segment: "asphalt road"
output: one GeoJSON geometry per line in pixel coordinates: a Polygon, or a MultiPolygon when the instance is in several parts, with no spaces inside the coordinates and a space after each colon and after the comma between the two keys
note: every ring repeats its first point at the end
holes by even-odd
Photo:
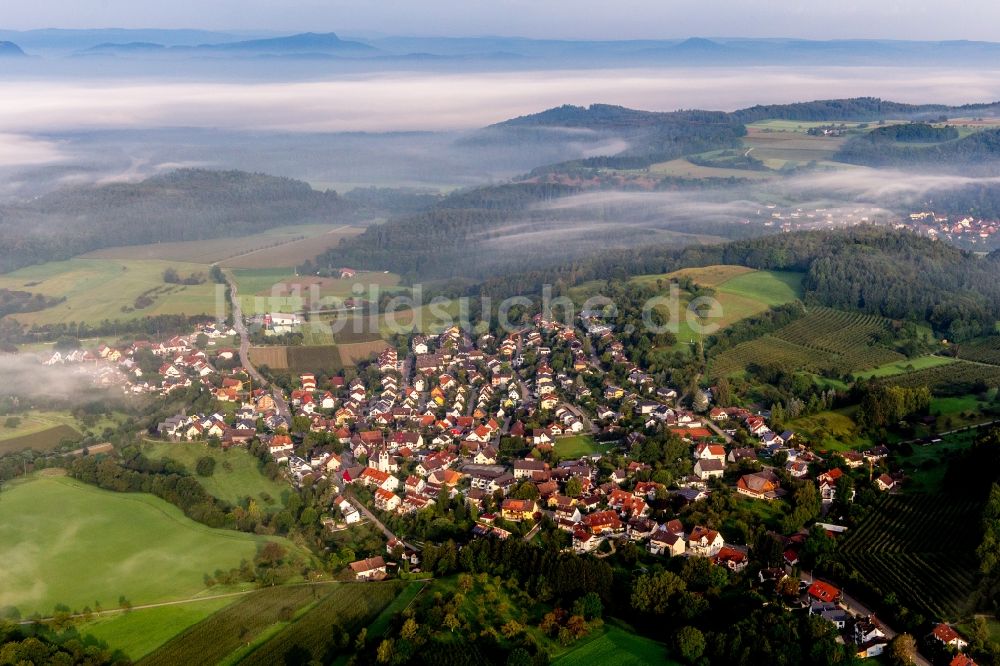
{"type": "MultiPolygon", "coordinates": [[[[270,383],[257,370],[251,362],[249,356],[250,340],[238,296],[237,284],[227,272],[226,279],[229,286],[233,311],[234,328],[240,336],[239,356],[242,365],[259,387],[269,387],[270,383]]],[[[272,387],[271,393],[276,405],[278,412],[290,426],[292,418],[289,406],[280,388],[272,387]]]]}

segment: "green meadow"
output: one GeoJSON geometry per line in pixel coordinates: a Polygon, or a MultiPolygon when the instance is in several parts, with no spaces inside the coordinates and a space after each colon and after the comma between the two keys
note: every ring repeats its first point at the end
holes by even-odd
{"type": "Polygon", "coordinates": [[[166,284],[163,280],[163,271],[173,267],[183,278],[201,272],[207,279],[207,266],[174,261],[89,259],[77,258],[66,261],[51,262],[25,268],[0,276],[0,288],[27,291],[65,300],[51,307],[35,312],[13,315],[21,324],[38,325],[74,322],[98,324],[105,320],[128,319],[167,314],[183,314],[187,315],[214,314],[216,306],[216,285],[210,281],[195,285],[166,284]],[[135,308],[137,299],[144,295],[153,302],[145,307],[135,308]]]}
{"type": "Polygon", "coordinates": [[[261,472],[259,461],[243,448],[235,447],[225,450],[210,447],[203,443],[171,443],[158,442],[146,444],[145,455],[154,460],[169,458],[184,465],[188,472],[194,474],[198,459],[208,455],[216,460],[215,472],[209,477],[195,477],[210,495],[234,505],[242,505],[247,497],[254,499],[263,510],[280,510],[291,491],[289,484],[281,481],[272,481],[261,472]]]}
{"type": "Polygon", "coordinates": [[[151,495],[105,491],[63,476],[39,475],[29,480],[5,486],[0,497],[0,581],[0,607],[16,607],[24,617],[34,613],[49,614],[59,603],[73,610],[100,605],[106,609],[118,607],[122,596],[133,606],[189,598],[205,591],[204,575],[238,566],[243,559],[251,559],[270,538],[227,530],[209,528],[187,518],[178,508],[151,495]]]}

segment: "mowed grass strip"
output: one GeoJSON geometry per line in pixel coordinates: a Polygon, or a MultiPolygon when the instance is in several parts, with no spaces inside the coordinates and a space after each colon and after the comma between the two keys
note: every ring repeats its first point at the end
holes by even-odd
{"type": "Polygon", "coordinates": [[[892,362],[867,371],[854,373],[855,378],[887,377],[955,363],[955,359],[943,356],[929,355],[896,362],[892,362]]]}
{"type": "Polygon", "coordinates": [[[353,636],[358,629],[371,623],[399,594],[408,585],[400,580],[380,583],[350,583],[339,585],[315,605],[272,638],[240,660],[240,664],[268,666],[272,664],[289,663],[288,655],[294,653],[305,661],[322,660],[334,649],[338,632],[332,631],[335,626],[353,636]]]}
{"type": "Polygon", "coordinates": [[[120,595],[134,605],[189,598],[205,591],[204,575],[238,566],[243,559],[251,560],[263,544],[270,540],[281,541],[286,547],[295,548],[284,540],[207,527],[187,518],[178,508],[149,494],[108,492],[66,477],[39,476],[4,488],[0,504],[0,607],[16,606],[23,616],[50,613],[58,603],[77,611],[100,603],[105,609],[117,607],[120,595]]]}
{"type": "Polygon", "coordinates": [[[629,632],[616,626],[608,625],[605,631],[599,636],[590,640],[562,655],[552,662],[554,666],[569,666],[577,664],[600,664],[604,666],[645,666],[649,664],[661,664],[665,666],[679,666],[679,663],[668,658],[665,645],[629,632]]]}
{"type": "Polygon", "coordinates": [[[107,644],[111,649],[120,651],[133,661],[141,658],[161,646],[175,636],[237,600],[238,596],[194,601],[187,603],[155,607],[108,615],[79,626],[78,630],[81,635],[107,644]]]}
{"type": "Polygon", "coordinates": [[[236,447],[225,450],[210,447],[203,443],[176,443],[156,442],[148,445],[144,452],[147,457],[153,460],[168,458],[183,464],[190,474],[194,474],[198,460],[203,457],[212,457],[216,462],[214,473],[209,477],[194,476],[208,493],[217,498],[235,505],[242,505],[247,497],[252,498],[265,511],[276,511],[281,509],[292,491],[289,484],[269,479],[261,472],[259,460],[244,449],[236,447]]]}
{"type": "Polygon", "coordinates": [[[295,585],[261,589],[246,596],[179,634],[140,662],[144,666],[166,666],[204,664],[217,664],[225,660],[229,655],[252,642],[255,637],[276,623],[287,621],[301,608],[316,601],[330,590],[326,585],[295,585]]]}

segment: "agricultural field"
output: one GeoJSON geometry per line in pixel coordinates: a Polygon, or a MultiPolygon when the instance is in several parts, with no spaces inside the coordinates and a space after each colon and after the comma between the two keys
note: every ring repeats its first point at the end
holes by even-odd
{"type": "Polygon", "coordinates": [[[192,663],[213,664],[223,663],[233,653],[250,644],[262,633],[276,625],[290,622],[303,608],[315,603],[323,596],[333,592],[338,586],[334,584],[317,585],[308,584],[265,588],[243,597],[177,635],[139,662],[145,666],[188,664],[192,663]]]}
{"type": "Polygon", "coordinates": [[[739,344],[710,358],[710,374],[714,377],[725,377],[744,372],[752,364],[765,362],[776,363],[798,369],[816,369],[817,354],[807,348],[770,336],[763,337],[739,344]]]}
{"type": "Polygon", "coordinates": [[[351,297],[377,300],[379,293],[402,291],[399,286],[400,276],[385,272],[360,272],[352,279],[342,279],[335,277],[303,276],[294,275],[292,268],[261,268],[237,268],[230,271],[237,285],[242,308],[247,315],[260,314],[271,312],[293,312],[341,307],[344,299],[351,297]]]}
{"type": "Polygon", "coordinates": [[[929,368],[888,378],[887,381],[891,384],[910,388],[914,387],[927,386],[937,395],[959,396],[979,392],[983,387],[994,388],[1000,385],[1000,366],[993,366],[965,361],[957,361],[951,364],[929,368]]]}
{"type": "Polygon", "coordinates": [[[0,439],[0,455],[19,451],[32,450],[38,452],[45,452],[54,450],[66,443],[80,440],[82,436],[74,427],[67,425],[56,425],[29,434],[17,435],[0,439]]]}
{"type": "Polygon", "coordinates": [[[309,371],[338,371],[344,367],[343,357],[340,350],[340,346],[332,345],[298,345],[294,346],[282,346],[250,347],[250,361],[256,365],[265,365],[274,370],[309,371]]]}
{"type": "Polygon", "coordinates": [[[672,160],[652,165],[648,168],[651,174],[661,177],[670,177],[695,179],[714,178],[758,180],[766,180],[775,177],[774,172],[734,168],[697,165],[684,158],[679,158],[672,160]]]}
{"type": "Polygon", "coordinates": [[[86,639],[92,639],[105,643],[113,650],[120,651],[133,661],[140,659],[188,628],[234,602],[238,597],[214,598],[164,606],[132,610],[128,612],[104,616],[78,626],[77,631],[86,639]]]}
{"type": "Polygon", "coordinates": [[[65,441],[78,441],[86,433],[100,434],[107,427],[115,427],[119,424],[115,418],[100,418],[89,427],[65,411],[31,410],[33,411],[7,416],[0,416],[0,454],[27,449],[43,452],[55,449],[65,441]]]}
{"type": "Polygon", "coordinates": [[[304,661],[310,661],[307,654],[314,660],[319,660],[337,649],[336,642],[342,631],[351,637],[355,636],[359,629],[370,624],[408,585],[399,580],[379,583],[350,583],[338,585],[317,603],[271,638],[239,660],[240,664],[258,664],[265,666],[288,661],[289,654],[305,657],[304,661]]]}
{"type": "Polygon", "coordinates": [[[766,166],[772,169],[779,169],[789,166],[800,166],[813,162],[840,164],[830,162],[846,139],[842,137],[833,137],[811,136],[806,133],[809,127],[832,124],[790,121],[770,120],[747,125],[747,134],[743,139],[743,143],[750,151],[750,156],[763,161],[766,166]]]}
{"type": "Polygon", "coordinates": [[[771,334],[733,347],[715,356],[711,362],[711,375],[718,377],[742,372],[748,365],[772,362],[782,363],[799,370],[845,374],[858,370],[880,366],[905,359],[903,355],[877,343],[878,338],[887,332],[888,322],[880,317],[825,308],[812,308],[808,314],[771,334]]]}
{"type": "Polygon", "coordinates": [[[957,346],[957,353],[959,358],[966,360],[994,365],[1000,365],[1000,336],[996,337],[991,337],[957,346]]]}
{"type": "Polygon", "coordinates": [[[235,447],[225,450],[210,447],[202,443],[182,443],[148,442],[142,452],[153,461],[166,457],[182,464],[193,475],[199,457],[210,456],[216,460],[215,472],[209,477],[195,477],[208,493],[217,498],[235,505],[242,505],[249,496],[265,511],[279,511],[292,491],[287,483],[271,480],[261,472],[259,461],[243,448],[235,447]]]}
{"type": "Polygon", "coordinates": [[[251,268],[294,267],[339,244],[340,240],[360,234],[364,228],[350,225],[313,225],[280,226],[279,227],[241,237],[158,243],[101,249],[81,256],[83,258],[122,260],[152,260],[212,264],[217,263],[224,267],[251,268]]]}
{"type": "Polygon", "coordinates": [[[117,607],[121,596],[134,605],[189,598],[205,591],[204,574],[238,566],[243,559],[251,560],[265,542],[276,539],[232,531],[208,528],[187,518],[178,508],[152,495],[106,491],[62,476],[39,475],[29,480],[5,486],[0,504],[0,578],[5,582],[0,591],[0,607],[16,606],[22,615],[51,612],[58,603],[79,611],[98,602],[107,609],[117,607]]]}
{"type": "Polygon", "coordinates": [[[65,300],[49,308],[36,312],[9,315],[24,325],[39,325],[72,322],[98,324],[104,320],[131,319],[164,314],[215,314],[218,306],[224,308],[224,295],[217,292],[217,285],[209,281],[196,285],[167,284],[163,282],[163,271],[174,267],[183,278],[195,273],[208,274],[206,265],[178,262],[129,260],[73,259],[28,267],[0,276],[0,288],[23,290],[65,300]],[[138,307],[140,296],[152,301],[145,307],[138,307]]]}
{"type": "Polygon", "coordinates": [[[603,632],[591,640],[584,639],[581,645],[570,650],[553,661],[553,666],[569,666],[573,664],[600,664],[610,666],[644,666],[648,664],[661,664],[665,666],[679,666],[679,662],[673,660],[668,657],[666,648],[663,644],[627,631],[617,626],[607,625],[603,632]]]}
{"type": "Polygon", "coordinates": [[[375,341],[365,342],[338,344],[336,348],[339,354],[339,358],[341,367],[348,367],[356,365],[359,361],[366,360],[373,356],[376,356],[389,346],[384,340],[376,340],[375,341]]]}
{"type": "Polygon", "coordinates": [[[727,265],[723,264],[692,268],[681,269],[665,275],[647,275],[635,277],[631,280],[637,283],[655,285],[657,280],[661,279],[680,278],[686,277],[702,287],[715,288],[739,276],[757,272],[755,269],[737,265],[727,265]]]}
{"type": "Polygon", "coordinates": [[[981,531],[979,523],[983,506],[977,501],[935,493],[931,494],[889,495],[869,511],[865,519],[851,531],[840,546],[840,556],[849,567],[857,571],[875,598],[882,599],[892,591],[903,606],[934,620],[956,621],[966,618],[972,612],[978,579],[975,551],[981,531]]]}

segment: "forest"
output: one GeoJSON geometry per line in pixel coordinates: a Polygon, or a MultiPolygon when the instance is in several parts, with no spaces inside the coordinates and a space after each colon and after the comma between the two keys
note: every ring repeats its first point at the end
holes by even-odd
{"type": "Polygon", "coordinates": [[[806,121],[874,121],[891,118],[934,120],[959,115],[992,115],[1000,111],[1000,103],[970,104],[955,106],[936,104],[923,104],[919,105],[895,102],[872,97],[823,100],[786,104],[758,105],[733,112],[731,116],[738,122],[749,123],[771,119],[806,121]]]}
{"type": "MultiPolygon", "coordinates": [[[[873,167],[904,167],[925,168],[932,167],[937,171],[945,170],[956,171],[960,168],[963,175],[994,175],[1000,172],[1000,130],[990,129],[974,133],[964,138],[928,146],[897,145],[897,142],[914,142],[924,140],[919,138],[910,138],[904,133],[904,138],[893,140],[893,136],[878,134],[881,128],[867,135],[852,138],[837,152],[835,159],[842,162],[873,167]]],[[[944,141],[936,132],[934,141],[944,141]]]]}
{"type": "Polygon", "coordinates": [[[995,278],[1000,267],[1000,252],[983,258],[907,231],[864,225],[838,230],[806,231],[741,240],[723,244],[678,248],[672,244],[627,250],[609,250],[590,258],[564,263],[553,268],[486,280],[479,286],[479,292],[497,299],[518,294],[537,292],[542,284],[572,285],[591,280],[623,279],[635,275],[658,274],[686,268],[721,264],[740,265],[763,270],[786,270],[804,272],[804,299],[806,303],[875,314],[894,319],[929,323],[938,332],[958,341],[984,334],[1000,316],[1000,287],[995,278]]]}
{"type": "Polygon", "coordinates": [[[95,249],[169,241],[173,242],[237,236],[283,225],[353,219],[357,205],[346,201],[335,192],[318,192],[302,181],[244,172],[183,169],[137,182],[75,187],[56,191],[30,201],[0,207],[0,233],[5,241],[0,248],[0,272],[7,272],[28,265],[66,259],[95,249]]]}

